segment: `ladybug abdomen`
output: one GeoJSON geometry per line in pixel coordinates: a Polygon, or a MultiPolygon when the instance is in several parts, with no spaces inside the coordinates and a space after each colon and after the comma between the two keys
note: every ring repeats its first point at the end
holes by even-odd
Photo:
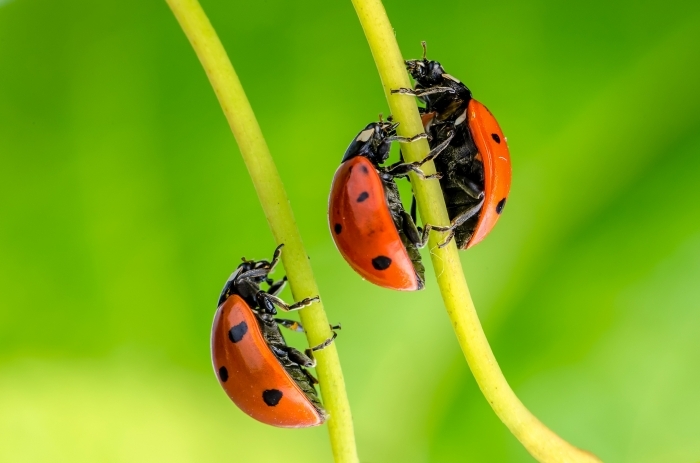
{"type": "Polygon", "coordinates": [[[329,222],[333,238],[339,251],[355,271],[370,282],[389,289],[412,291],[420,288],[419,281],[411,260],[401,240],[388,207],[381,179],[371,162],[362,156],[357,156],[341,164],[336,173],[334,178],[329,201],[329,222]]]}
{"type": "Polygon", "coordinates": [[[218,309],[214,318],[211,341],[211,350],[213,366],[221,385],[229,397],[242,411],[259,421],[273,426],[293,428],[316,426],[324,422],[325,414],[317,409],[280,363],[270,349],[263,337],[256,316],[246,302],[239,296],[235,294],[226,299],[218,309]]]}

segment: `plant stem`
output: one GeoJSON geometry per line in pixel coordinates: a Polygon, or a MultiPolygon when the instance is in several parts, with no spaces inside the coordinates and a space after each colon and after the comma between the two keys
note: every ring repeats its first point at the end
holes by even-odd
{"type": "MultiPolygon", "coordinates": [[[[254,114],[232,65],[215,31],[197,0],[166,0],[195,51],[210,81],[237,142],[276,242],[285,244],[282,259],[295,300],[313,296],[319,293],[284,187],[254,114]]],[[[318,361],[317,371],[325,407],[331,416],[327,423],[334,457],[337,463],[358,463],[352,419],[341,368],[335,344],[329,347],[315,354],[318,361]]],[[[322,303],[316,303],[300,311],[300,315],[310,345],[317,345],[332,335],[322,303]]]]}
{"type": "MultiPolygon", "coordinates": [[[[600,462],[593,454],[572,446],[549,429],[533,415],[529,411],[516,396],[508,384],[499,367],[480,324],[463,272],[457,249],[454,240],[444,249],[436,248],[440,234],[433,233],[429,242],[430,252],[441,294],[458,340],[468,363],[483,394],[497,415],[526,448],[538,461],[550,463],[559,462],[600,462]]],[[[399,135],[411,136],[424,131],[414,98],[390,93],[391,89],[410,88],[410,81],[391,25],[380,0],[352,0],[370,46],[394,120],[400,122],[399,135]]],[[[449,225],[449,219],[438,180],[423,181],[411,173],[411,180],[420,213],[426,223],[449,225]]],[[[406,162],[422,160],[430,150],[426,139],[418,142],[401,145],[406,162]]],[[[433,163],[423,165],[424,173],[429,174],[435,173],[433,163]]]]}

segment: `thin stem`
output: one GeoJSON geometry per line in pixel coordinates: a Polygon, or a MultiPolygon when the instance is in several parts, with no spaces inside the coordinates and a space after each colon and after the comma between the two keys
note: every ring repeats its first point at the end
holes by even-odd
{"type": "MultiPolygon", "coordinates": [[[[276,242],[285,244],[282,258],[295,300],[313,296],[319,293],[284,187],[254,114],[239,80],[217,35],[197,0],[166,0],[195,51],[210,81],[237,142],[276,242]]],[[[331,417],[328,426],[334,457],[337,463],[358,463],[352,419],[341,368],[335,344],[331,344],[328,348],[315,353],[318,363],[317,371],[325,406],[331,417]]],[[[332,335],[322,303],[316,303],[302,310],[300,314],[310,345],[317,345],[332,335]]]]}
{"type": "MultiPolygon", "coordinates": [[[[441,235],[432,234],[429,242],[431,256],[441,294],[458,340],[468,363],[483,394],[497,415],[533,456],[541,462],[586,462],[591,463],[601,461],[592,454],[572,446],[545,426],[524,406],[511,389],[501,371],[485,336],[472,301],[454,241],[442,250],[437,247],[441,235]]],[[[370,46],[394,120],[400,122],[399,131],[401,136],[411,136],[424,131],[414,98],[390,93],[391,89],[410,88],[410,81],[391,25],[380,0],[352,0],[370,46]]],[[[449,219],[438,180],[421,180],[414,174],[410,175],[420,213],[426,223],[449,225],[449,219]]],[[[415,143],[402,145],[404,157],[409,162],[422,160],[430,150],[425,139],[415,143]]],[[[423,166],[425,174],[434,174],[434,166],[431,161],[423,166]]]]}

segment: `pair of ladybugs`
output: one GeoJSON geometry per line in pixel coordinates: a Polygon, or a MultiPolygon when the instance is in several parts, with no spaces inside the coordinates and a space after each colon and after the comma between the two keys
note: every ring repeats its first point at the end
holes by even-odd
{"type": "MultiPolygon", "coordinates": [[[[359,274],[375,284],[396,290],[418,290],[424,287],[424,270],[418,249],[425,245],[430,229],[449,233],[443,245],[454,238],[461,250],[480,242],[494,226],[504,206],[510,185],[510,159],[504,136],[491,113],[474,99],[466,86],[445,72],[439,62],[426,60],[425,53],[423,59],[407,61],[406,66],[416,82],[416,89],[398,89],[393,92],[420,97],[426,104],[422,117],[426,133],[410,138],[396,136],[397,124],[382,121],[370,124],[357,135],[348,148],[334,178],[329,204],[329,219],[333,237],[342,255],[359,274]],[[404,210],[394,178],[407,176],[410,171],[425,179],[439,178],[451,221],[450,226],[416,226],[415,201],[410,215],[404,210]],[[429,137],[431,152],[423,161],[380,166],[387,160],[392,141],[410,142],[429,137]],[[425,176],[419,167],[431,160],[435,160],[437,175],[425,176]]],[[[276,318],[278,308],[288,311],[298,310],[317,301],[318,297],[310,298],[288,305],[277,296],[286,284],[286,277],[276,282],[269,277],[279,260],[282,246],[279,245],[270,261],[244,260],[224,285],[213,324],[211,342],[212,361],[220,383],[233,402],[247,414],[264,423],[281,427],[307,427],[320,425],[328,418],[315,389],[316,380],[305,368],[315,366],[313,352],[327,347],[335,338],[337,333],[319,345],[301,352],[287,345],[278,325],[296,331],[304,331],[298,321],[276,318]]]]}
{"type": "Polygon", "coordinates": [[[348,148],[334,178],[329,201],[329,222],[333,238],[342,255],[355,271],[371,282],[390,289],[411,291],[423,289],[424,283],[424,270],[418,249],[425,245],[430,230],[449,232],[441,247],[454,238],[459,249],[466,249],[481,241],[493,228],[505,205],[511,182],[510,156],[505,138],[496,120],[486,107],[472,98],[470,90],[461,82],[445,72],[439,62],[426,60],[425,53],[423,59],[406,61],[407,68],[416,82],[415,89],[398,89],[391,92],[417,96],[427,104],[421,116],[426,133],[409,138],[396,136],[396,124],[384,122],[371,123],[357,135],[348,148]],[[410,215],[404,210],[394,178],[408,175],[411,170],[423,178],[439,178],[451,222],[449,226],[425,225],[423,229],[416,226],[415,199],[410,215]],[[421,162],[407,163],[401,162],[385,167],[381,166],[389,156],[392,141],[409,142],[428,136],[432,151],[421,162]],[[434,159],[437,173],[433,176],[424,176],[419,166],[434,159]]]}

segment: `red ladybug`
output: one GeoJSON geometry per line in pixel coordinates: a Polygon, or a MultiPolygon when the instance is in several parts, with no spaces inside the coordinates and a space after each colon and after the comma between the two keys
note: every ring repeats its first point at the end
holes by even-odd
{"type": "Polygon", "coordinates": [[[277,306],[286,311],[298,310],[318,301],[318,297],[308,298],[289,306],[276,296],[286,284],[286,277],[276,282],[268,277],[279,260],[283,244],[276,248],[272,262],[245,260],[239,266],[226,283],[221,294],[213,323],[211,339],[211,351],[213,366],[221,385],[229,397],[242,411],[259,421],[276,427],[300,428],[320,425],[328,418],[314,387],[318,381],[304,368],[316,365],[312,352],[325,348],[335,339],[336,333],[322,344],[307,350],[303,353],[287,345],[279,329],[278,324],[295,331],[304,331],[297,321],[275,318],[277,306]],[[266,292],[260,286],[263,282],[270,286],[266,292]]]}
{"type": "Polygon", "coordinates": [[[348,148],[334,177],[329,200],[329,224],[335,244],[345,259],[357,273],[369,281],[385,288],[408,291],[419,290],[424,287],[424,270],[418,249],[426,244],[429,227],[424,230],[419,229],[409,214],[404,210],[394,178],[406,176],[411,170],[424,178],[440,178],[436,175],[425,176],[420,169],[421,165],[439,154],[439,150],[434,150],[421,162],[409,163],[399,162],[386,168],[380,166],[388,157],[392,141],[410,142],[427,136],[423,133],[411,138],[396,136],[396,124],[380,121],[368,125],[357,135],[348,148]]]}
{"type": "Polygon", "coordinates": [[[416,82],[415,89],[398,89],[391,92],[417,96],[427,104],[422,117],[432,147],[448,141],[449,145],[435,161],[436,171],[442,175],[441,184],[451,222],[449,227],[431,226],[434,230],[451,232],[441,246],[445,246],[454,236],[460,249],[466,249],[480,242],[494,227],[506,203],[511,183],[511,161],[506,139],[495,118],[485,106],[473,98],[470,90],[461,82],[445,72],[439,62],[425,59],[425,45],[423,59],[406,61],[407,68],[416,82]]]}

